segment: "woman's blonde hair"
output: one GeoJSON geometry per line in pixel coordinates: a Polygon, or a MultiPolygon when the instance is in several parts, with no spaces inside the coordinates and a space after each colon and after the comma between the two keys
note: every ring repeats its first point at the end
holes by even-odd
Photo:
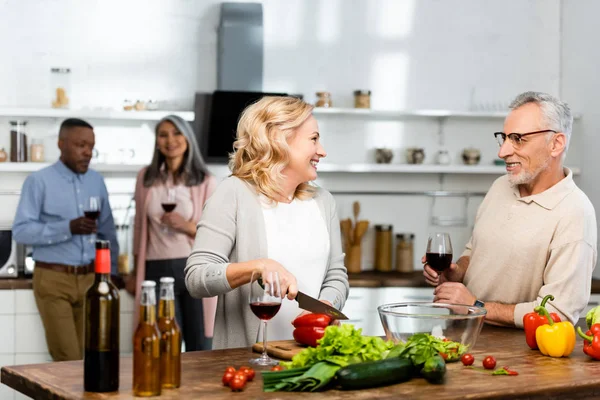
{"type": "MultiPolygon", "coordinates": [[[[290,163],[288,140],[295,134],[297,128],[305,122],[312,114],[313,106],[296,97],[271,97],[267,96],[252,104],[245,109],[241,115],[238,123],[236,140],[233,146],[235,151],[229,155],[229,166],[233,175],[255,186],[258,192],[264,195],[271,200],[275,200],[281,195],[281,189],[286,178],[281,171],[290,163]]],[[[312,198],[316,191],[315,187],[305,182],[299,185],[296,190],[294,196],[300,199],[312,198]]]]}

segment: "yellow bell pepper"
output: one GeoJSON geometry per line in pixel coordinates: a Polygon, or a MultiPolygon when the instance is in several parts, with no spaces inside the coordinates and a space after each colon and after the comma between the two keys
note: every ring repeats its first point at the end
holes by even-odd
{"type": "Polygon", "coordinates": [[[548,319],[550,324],[539,326],[536,331],[536,339],[540,352],[544,355],[555,357],[564,357],[569,356],[574,349],[576,339],[574,326],[568,321],[556,323],[553,321],[545,307],[538,306],[534,310],[548,319]]]}

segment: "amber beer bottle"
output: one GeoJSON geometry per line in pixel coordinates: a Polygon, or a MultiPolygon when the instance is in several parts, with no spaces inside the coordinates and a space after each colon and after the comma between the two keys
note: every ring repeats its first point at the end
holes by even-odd
{"type": "Polygon", "coordinates": [[[160,395],[161,391],[160,370],[160,333],[157,326],[156,313],[156,292],[155,294],[156,283],[152,281],[143,281],[142,286],[140,312],[140,321],[134,335],[133,372],[133,391],[135,396],[147,397],[160,395]]]}
{"type": "Polygon", "coordinates": [[[158,315],[158,325],[161,336],[161,367],[160,367],[162,388],[179,388],[181,379],[181,360],[180,356],[181,350],[181,331],[177,323],[175,316],[174,278],[170,277],[162,277],[160,280],[160,295],[158,315]]]}
{"type": "Polygon", "coordinates": [[[84,377],[84,390],[90,392],[108,392],[117,391],[119,387],[119,319],[120,311],[118,290],[110,279],[111,266],[110,247],[110,242],[102,240],[96,240],[95,279],[91,287],[87,290],[85,300],[85,326],[84,377]]]}

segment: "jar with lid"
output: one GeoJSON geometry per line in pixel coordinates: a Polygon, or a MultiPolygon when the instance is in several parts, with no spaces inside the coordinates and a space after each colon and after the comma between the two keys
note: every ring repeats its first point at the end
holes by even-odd
{"type": "Polygon", "coordinates": [[[409,273],[414,271],[414,254],[413,250],[414,248],[413,244],[415,235],[411,233],[402,233],[396,235],[397,242],[396,247],[396,271],[404,273],[409,273]]]}
{"type": "Polygon", "coordinates": [[[357,108],[370,109],[371,105],[370,101],[371,99],[371,91],[369,90],[355,90],[354,93],[354,107],[357,108]]]}
{"type": "Polygon", "coordinates": [[[331,96],[332,95],[328,92],[316,92],[317,100],[315,104],[315,107],[324,107],[326,108],[333,107],[331,96]]]}
{"type": "Polygon", "coordinates": [[[393,225],[375,225],[375,266],[374,264],[375,270],[383,272],[388,272],[392,270],[392,247],[393,225]]]}
{"type": "Polygon", "coordinates": [[[30,161],[33,162],[44,162],[44,146],[41,140],[39,139],[32,139],[31,141],[30,152],[30,161]]]}
{"type": "Polygon", "coordinates": [[[10,121],[11,128],[10,133],[11,142],[10,157],[10,162],[26,162],[28,158],[27,143],[27,139],[25,129],[27,122],[28,121],[19,120],[15,121],[10,121]]]}
{"type": "Polygon", "coordinates": [[[71,76],[71,72],[70,68],[51,68],[52,107],[55,108],[69,108],[70,101],[69,97],[71,90],[70,82],[71,76]]]}

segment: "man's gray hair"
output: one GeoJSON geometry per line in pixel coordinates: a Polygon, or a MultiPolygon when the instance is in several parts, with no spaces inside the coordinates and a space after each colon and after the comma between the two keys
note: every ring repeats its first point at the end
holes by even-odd
{"type": "Polygon", "coordinates": [[[516,109],[528,103],[534,103],[539,105],[542,112],[544,128],[551,129],[555,131],[564,133],[566,140],[566,144],[564,154],[566,154],[570,143],[573,121],[573,117],[570,109],[568,105],[552,95],[540,92],[527,91],[521,94],[516,97],[508,107],[512,110],[516,109]]]}

